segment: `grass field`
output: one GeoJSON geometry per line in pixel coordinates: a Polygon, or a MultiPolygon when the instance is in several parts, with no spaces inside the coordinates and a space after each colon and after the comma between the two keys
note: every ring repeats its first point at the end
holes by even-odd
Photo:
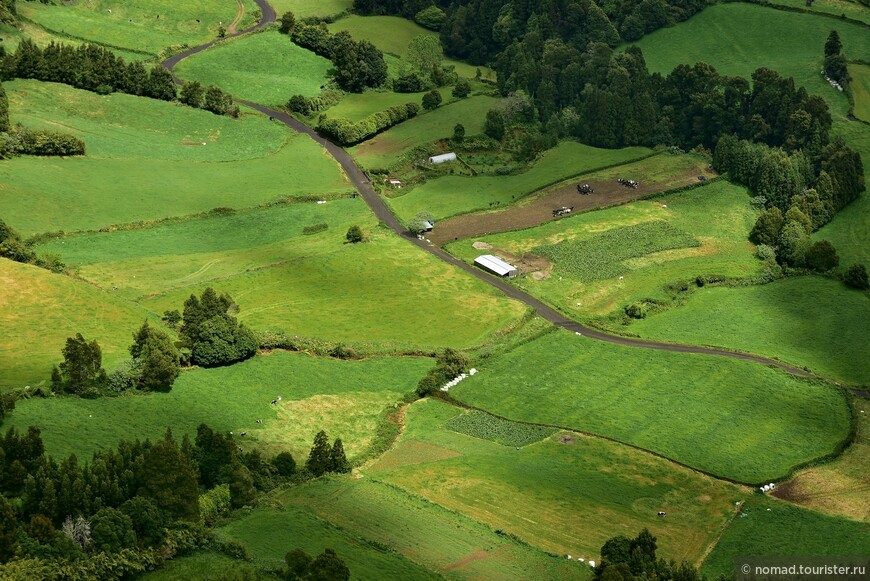
{"type": "Polygon", "coordinates": [[[605,150],[565,140],[555,148],[544,153],[527,172],[508,176],[481,176],[473,177],[445,176],[428,182],[395,199],[390,200],[391,207],[402,219],[409,219],[421,211],[431,212],[439,219],[458,214],[490,208],[494,204],[507,205],[524,196],[547,186],[581,173],[590,172],[597,168],[644,157],[651,152],[645,148],[635,147],[618,150],[605,150]]]}
{"type": "MultiPolygon", "coordinates": [[[[361,144],[350,149],[351,154],[366,168],[385,168],[396,162],[400,157],[410,149],[452,136],[454,126],[459,122],[465,126],[468,135],[477,134],[482,132],[487,111],[496,107],[498,99],[485,96],[476,96],[449,103],[429,112],[425,112],[388,130],[361,144]]],[[[417,100],[415,95],[402,95],[412,100],[417,100]]]]}
{"type": "Polygon", "coordinates": [[[867,549],[870,544],[870,529],[866,524],[821,514],[786,503],[758,496],[754,496],[743,505],[740,514],[732,523],[704,563],[700,572],[710,578],[718,578],[721,574],[730,577],[734,571],[736,557],[752,556],[757,557],[805,557],[840,556],[844,557],[867,556],[867,549]]]}
{"type": "Polygon", "coordinates": [[[458,400],[515,420],[554,424],[615,438],[722,477],[752,483],[785,476],[793,466],[829,453],[850,433],[850,411],[844,396],[830,385],[797,379],[779,370],[762,367],[755,363],[713,356],[690,355],[610,345],[559,331],[535,340],[482,367],[479,374],[469,378],[449,391],[458,400]]]}
{"type": "MultiPolygon", "coordinates": [[[[14,24],[0,23],[0,40],[8,54],[17,50],[19,43],[25,39],[30,39],[39,46],[43,48],[52,42],[78,47],[86,42],[55,34],[30,21],[20,21],[14,24]]],[[[126,61],[145,61],[155,58],[150,53],[129,51],[115,48],[110,48],[112,52],[126,61]]]]}
{"type": "Polygon", "coordinates": [[[736,288],[706,288],[695,293],[686,304],[633,323],[630,330],[643,336],[694,344],[714,345],[778,358],[796,365],[805,366],[820,375],[855,384],[870,385],[870,328],[865,324],[870,318],[870,301],[864,293],[848,289],[840,281],[817,277],[800,277],[781,280],[767,285],[736,288]]]}
{"type": "Polygon", "coordinates": [[[854,101],[854,112],[855,116],[865,121],[870,122],[870,66],[866,65],[850,64],[848,70],[852,80],[850,87],[853,93],[854,101]]]}
{"type": "Polygon", "coordinates": [[[323,428],[331,438],[342,438],[352,457],[361,450],[357,440],[370,439],[372,424],[365,416],[378,416],[390,399],[394,402],[412,389],[433,363],[428,358],[375,358],[351,362],[276,351],[229,367],[213,369],[196,369],[183,372],[169,393],[134,394],[96,399],[64,398],[19,400],[14,412],[4,420],[4,428],[12,425],[24,430],[31,425],[40,426],[47,453],[59,459],[73,452],[81,459],[90,458],[93,451],[115,447],[121,439],[159,439],[169,425],[178,439],[184,434],[194,436],[198,425],[204,422],[217,431],[249,432],[246,438],[237,438],[240,444],[258,446],[270,457],[281,450],[291,451],[298,462],[304,462],[315,434],[323,428]],[[339,396],[360,406],[354,417],[348,416],[346,408],[317,405],[339,396]],[[288,422],[302,406],[308,406],[309,417],[300,422],[288,422]],[[275,407],[269,403],[279,395],[283,398],[275,407]]]}
{"type": "Polygon", "coordinates": [[[175,69],[177,75],[186,80],[197,80],[204,84],[214,84],[237,97],[262,104],[277,105],[285,104],[295,93],[310,96],[316,95],[327,80],[327,72],[332,66],[330,61],[294,44],[288,36],[275,31],[267,31],[216,46],[181,62],[175,69]]]}
{"type": "Polygon", "coordinates": [[[270,0],[270,3],[279,16],[288,11],[292,11],[297,18],[322,17],[335,15],[345,11],[352,7],[354,1],[350,0],[270,0]]]}
{"type": "MultiPolygon", "coordinates": [[[[462,416],[462,409],[434,400],[424,400],[410,406],[400,442],[366,472],[372,477],[389,482],[478,521],[513,534],[536,547],[550,552],[598,560],[599,550],[609,537],[649,528],[657,538],[661,556],[696,562],[728,519],[735,502],[745,494],[738,487],[707,477],[664,460],[611,442],[567,432],[518,448],[455,433],[448,426],[462,416]],[[667,512],[667,519],[656,516],[659,509],[667,512]]],[[[516,433],[526,426],[514,424],[516,433]]]]}
{"type": "Polygon", "coordinates": [[[248,207],[286,197],[349,191],[349,186],[336,163],[313,141],[304,135],[288,134],[258,115],[245,115],[240,121],[155,100],[119,95],[103,97],[59,85],[11,82],[11,121],[57,128],[83,137],[90,152],[85,157],[49,158],[21,157],[5,161],[0,170],[0,178],[4,183],[0,196],[5,221],[26,235],[43,231],[97,229],[108,225],[197,213],[217,207],[248,207]]]}
{"type": "MultiPolygon", "coordinates": [[[[92,0],[71,4],[22,3],[19,9],[20,13],[48,29],[70,35],[120,47],[146,51],[156,54],[166,47],[185,44],[192,46],[217,38],[220,22],[227,29],[239,14],[238,2],[215,0],[181,3],[167,0],[92,0]]],[[[258,8],[253,0],[243,0],[244,13],[237,27],[240,30],[255,23],[254,13],[258,8]]]]}
{"type": "Polygon", "coordinates": [[[135,577],[141,581],[188,581],[195,578],[204,579],[221,579],[225,581],[274,581],[275,577],[264,572],[257,565],[234,559],[222,554],[214,552],[199,551],[189,555],[175,557],[159,569],[135,577]]]}
{"type": "Polygon", "coordinates": [[[770,0],[773,4],[815,12],[834,15],[838,17],[843,16],[853,19],[862,21],[866,23],[870,23],[870,10],[867,5],[862,5],[859,1],[851,0],[814,0],[812,6],[808,7],[805,0],[770,0]]]}
{"type": "MultiPolygon", "coordinates": [[[[357,94],[352,92],[344,95],[339,103],[323,112],[330,118],[342,118],[357,121],[373,113],[411,102],[421,104],[423,95],[427,92],[415,93],[397,93],[390,91],[383,91],[377,90],[357,94]]],[[[444,103],[452,99],[450,87],[439,89],[444,103]]],[[[316,118],[321,112],[313,113],[316,118]]],[[[452,136],[452,127],[450,131],[452,136]]]]}
{"type": "Polygon", "coordinates": [[[591,575],[588,567],[561,557],[554,557],[495,533],[489,527],[388,485],[365,478],[357,480],[346,477],[309,483],[283,491],[276,497],[289,509],[302,508],[340,528],[344,532],[393,549],[429,570],[452,579],[589,579],[591,575]]]}
{"type": "Polygon", "coordinates": [[[88,340],[97,340],[101,347],[104,367],[109,371],[129,356],[127,350],[132,341],[132,334],[150,314],[146,310],[136,305],[113,297],[85,283],[32,266],[0,259],[0,326],[3,330],[0,340],[0,391],[4,388],[48,383],[53,365],[60,363],[63,359],[61,352],[67,338],[81,332],[88,340]]]}
{"type": "Polygon", "coordinates": [[[870,452],[870,400],[855,397],[852,402],[858,419],[858,426],[856,440],[844,453],[832,462],[801,471],[792,479],[776,488],[776,495],[809,508],[839,516],[870,522],[870,506],[867,502],[867,496],[870,491],[870,467],[867,462],[870,452]]]}
{"type": "MultiPolygon", "coordinates": [[[[546,269],[515,280],[518,286],[575,317],[588,319],[608,315],[633,302],[646,299],[669,300],[671,295],[664,286],[677,281],[694,280],[698,275],[739,277],[748,276],[760,270],[762,263],[754,257],[747,235],[755,219],[755,212],[748,207],[746,190],[724,181],[720,181],[697,189],[583,214],[547,223],[535,228],[463,240],[446,246],[451,253],[470,262],[482,252],[472,246],[479,241],[491,244],[494,248],[520,257],[542,246],[568,242],[575,246],[582,243],[591,248],[600,259],[595,264],[598,273],[612,273],[613,277],[586,282],[557,261],[549,274],[546,269]],[[619,230],[658,220],[670,224],[670,231],[681,232],[699,241],[702,246],[647,253],[647,249],[655,250],[664,242],[655,236],[635,241],[632,253],[641,255],[613,265],[593,244],[615,238],[619,230]]],[[[651,163],[657,157],[637,163],[651,163]]]]}

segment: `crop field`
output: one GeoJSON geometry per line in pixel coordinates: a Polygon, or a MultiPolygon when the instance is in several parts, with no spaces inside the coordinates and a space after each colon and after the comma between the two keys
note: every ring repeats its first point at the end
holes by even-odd
{"type": "Polygon", "coordinates": [[[550,428],[509,421],[477,410],[472,410],[467,413],[453,417],[444,426],[450,430],[476,438],[492,441],[505,446],[524,446],[544,440],[558,431],[556,428],[550,428]]]}
{"type": "Polygon", "coordinates": [[[244,208],[286,197],[349,192],[350,188],[337,164],[308,136],[290,134],[258,115],[246,115],[236,120],[160,101],[120,95],[103,97],[59,85],[40,86],[38,82],[15,82],[11,85],[10,108],[12,121],[44,127],[60,127],[83,138],[89,150],[85,157],[49,158],[21,157],[7,160],[0,169],[0,178],[6,185],[0,192],[5,221],[25,235],[47,231],[96,229],[114,224],[192,214],[218,207],[244,208]],[[29,90],[35,87],[33,102],[29,100],[29,90]],[[276,175],[275,167],[290,168],[276,175]]]}
{"type": "MultiPolygon", "coordinates": [[[[575,317],[588,319],[608,315],[635,301],[651,299],[668,301],[671,295],[664,286],[677,281],[693,280],[698,276],[744,277],[758,272],[763,264],[753,256],[753,248],[746,239],[757,214],[749,206],[745,189],[722,180],[700,188],[582,214],[524,230],[472,238],[448,244],[447,251],[469,262],[481,253],[481,244],[489,245],[496,252],[518,261],[541,246],[568,242],[574,244],[599,239],[607,232],[649,222],[662,221],[700,241],[701,246],[650,253],[623,261],[623,280],[616,277],[590,282],[555,271],[532,260],[524,270],[526,275],[516,280],[519,287],[575,317]]],[[[658,242],[654,237],[640,242],[635,248],[642,250],[647,243],[654,249],[658,242]]],[[[603,261],[600,267],[606,271],[613,271],[619,265],[603,261]]]]}
{"type": "Polygon", "coordinates": [[[853,93],[855,103],[854,108],[854,112],[855,116],[865,121],[870,122],[870,66],[866,65],[851,64],[847,67],[852,80],[850,86],[853,93]]]}
{"type": "MultiPolygon", "coordinates": [[[[481,342],[490,335],[523,315],[524,306],[508,299],[493,289],[392,236],[379,235],[369,243],[344,246],[340,251],[308,257],[224,280],[209,282],[219,293],[228,292],[241,307],[239,319],[255,329],[274,329],[305,336],[314,336],[333,341],[353,341],[362,338],[374,342],[399,343],[411,346],[471,346],[481,342]]],[[[191,292],[200,292],[205,285],[198,285],[148,299],[142,303],[157,312],[179,307],[191,292]]]]}
{"type": "Polygon", "coordinates": [[[589,568],[563,557],[555,557],[497,534],[487,526],[396,488],[370,479],[335,478],[304,484],[278,493],[274,498],[282,502],[288,509],[301,508],[341,529],[345,533],[394,550],[433,572],[453,578],[486,579],[588,579],[591,575],[589,568]]]}
{"type": "Polygon", "coordinates": [[[685,354],[618,346],[587,339],[560,330],[531,342],[480,368],[480,373],[452,388],[449,393],[460,401],[515,420],[558,425],[605,436],[652,451],[682,463],[722,477],[750,483],[783,477],[796,465],[832,452],[850,432],[851,414],[844,394],[829,384],[799,379],[779,370],[763,367],[756,363],[715,356],[685,354]]]}
{"type": "Polygon", "coordinates": [[[532,252],[542,255],[555,263],[554,272],[574,277],[584,282],[592,282],[614,277],[628,270],[626,261],[653,253],[676,249],[697,247],[701,244],[692,236],[676,228],[666,221],[656,220],[608,230],[589,239],[560,242],[554,245],[535,248],[532,252]]]}
{"type": "Polygon", "coordinates": [[[358,437],[370,439],[373,434],[366,432],[372,425],[363,415],[376,416],[382,411],[390,393],[394,402],[412,389],[433,363],[429,358],[374,358],[358,361],[347,361],[276,351],[228,367],[212,369],[196,369],[183,372],[169,393],[130,394],[96,399],[60,398],[19,400],[14,412],[4,420],[4,431],[9,425],[24,430],[31,425],[40,426],[47,453],[59,459],[73,452],[81,459],[89,459],[93,451],[114,447],[122,439],[159,439],[170,425],[178,439],[185,433],[194,437],[198,424],[205,422],[217,432],[247,431],[248,437],[236,439],[240,444],[260,447],[270,456],[282,450],[290,450],[299,464],[304,462],[314,436],[322,428],[333,438],[342,438],[346,447],[353,446],[358,437]],[[357,418],[342,417],[346,409],[317,404],[332,397],[347,396],[358,404],[372,407],[359,409],[357,418]],[[313,417],[299,425],[286,421],[303,406],[308,406],[308,413],[318,414],[316,425],[313,417]],[[280,396],[283,400],[274,406],[269,402],[280,396]]]}
{"type": "Polygon", "coordinates": [[[292,11],[297,18],[324,17],[339,14],[351,8],[353,4],[353,0],[270,0],[270,3],[275,10],[279,17],[285,12],[292,11]]]}
{"type": "Polygon", "coordinates": [[[169,0],[92,0],[69,4],[22,3],[19,9],[20,13],[50,30],[119,47],[146,51],[155,54],[170,46],[186,44],[193,46],[217,38],[221,22],[226,29],[240,16],[239,5],[244,4],[244,9],[235,27],[240,30],[255,23],[254,13],[258,10],[254,0],[244,0],[235,3],[218,0],[206,0],[198,2],[177,2],[169,0]]]}
{"type": "Polygon", "coordinates": [[[150,314],[139,306],[113,297],[83,282],[36,267],[0,259],[0,327],[4,331],[0,335],[0,388],[48,383],[53,365],[60,363],[63,359],[61,352],[67,338],[81,332],[88,340],[96,339],[102,348],[103,365],[109,371],[129,356],[127,350],[132,341],[132,334],[150,314]]]}
{"type": "Polygon", "coordinates": [[[809,468],[798,473],[789,481],[782,484],[775,489],[774,496],[823,512],[856,520],[870,522],[870,506],[867,502],[867,497],[870,492],[870,467],[866,461],[870,452],[870,400],[855,397],[852,402],[857,416],[858,425],[855,442],[840,456],[831,462],[809,468]]]}
{"type": "Polygon", "coordinates": [[[195,578],[206,579],[216,579],[246,581],[274,581],[274,577],[262,571],[257,565],[238,560],[216,552],[199,551],[189,555],[175,557],[159,569],[135,577],[141,581],[188,581],[195,578]]]}
{"type": "Polygon", "coordinates": [[[870,529],[867,524],[821,514],[784,502],[753,495],[741,508],[741,512],[733,521],[706,560],[700,572],[710,578],[716,578],[721,575],[731,576],[734,571],[734,558],[740,556],[806,557],[839,556],[845,557],[866,556],[870,540],[870,529]]]}
{"type": "MultiPolygon", "coordinates": [[[[453,426],[458,419],[472,415],[435,399],[415,402],[408,410],[405,430],[398,444],[367,471],[373,478],[386,481],[497,529],[503,530],[549,552],[597,560],[600,548],[608,538],[648,527],[657,538],[661,553],[669,558],[697,561],[730,516],[735,501],[745,496],[741,488],[701,475],[665,460],[612,442],[564,431],[539,442],[519,448],[455,433],[453,426]],[[656,516],[659,510],[667,511],[666,519],[656,516]]],[[[502,421],[520,430],[523,424],[502,421]]]]}
{"type": "MultiPolygon", "coordinates": [[[[385,168],[397,162],[402,155],[415,147],[431,143],[437,140],[451,137],[455,124],[463,124],[468,135],[478,134],[482,132],[487,111],[496,107],[499,100],[493,97],[483,96],[475,96],[445,104],[432,111],[427,112],[423,110],[415,117],[399,124],[365,142],[350,149],[351,154],[366,168],[385,168]]],[[[411,101],[416,95],[406,95],[411,101]]]]}
{"type": "Polygon", "coordinates": [[[840,281],[819,277],[801,277],[781,280],[766,285],[735,288],[706,288],[698,291],[684,305],[633,323],[630,330],[644,337],[663,339],[691,344],[709,344],[778,358],[798,366],[805,366],[819,375],[855,384],[870,385],[870,329],[866,323],[870,318],[870,304],[865,293],[847,288],[840,281]]]}
{"type": "Polygon", "coordinates": [[[472,177],[446,176],[432,180],[396,198],[389,200],[390,206],[399,217],[408,220],[421,211],[431,212],[438,219],[474,211],[490,209],[495,205],[507,205],[529,194],[579,174],[584,174],[601,167],[635,160],[649,155],[651,150],[639,146],[617,150],[601,149],[566,140],[554,148],[545,152],[530,169],[522,173],[506,176],[480,176],[472,177]]]}
{"type": "Polygon", "coordinates": [[[220,44],[181,62],[174,71],[182,79],[199,81],[205,85],[215,84],[236,97],[263,104],[274,105],[285,104],[295,93],[313,97],[327,81],[327,72],[332,66],[330,61],[294,44],[288,36],[275,31],[268,31],[220,44]]]}

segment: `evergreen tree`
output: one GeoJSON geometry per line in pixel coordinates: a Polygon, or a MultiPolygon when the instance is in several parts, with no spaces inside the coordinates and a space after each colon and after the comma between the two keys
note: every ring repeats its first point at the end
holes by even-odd
{"type": "Polygon", "coordinates": [[[180,373],[180,355],[171,338],[160,329],[151,328],[146,320],[141,328],[134,335],[134,343],[130,348],[130,353],[138,363],[141,370],[138,382],[140,389],[151,391],[169,391],[174,381],[180,373]]]}
{"type": "Polygon", "coordinates": [[[281,452],[273,459],[272,463],[279,475],[285,477],[289,477],[296,473],[296,463],[292,455],[288,452],[281,452]]]}
{"type": "Polygon", "coordinates": [[[220,483],[227,482],[229,470],[235,458],[235,447],[232,440],[214,431],[205,424],[200,424],[197,430],[193,454],[199,467],[200,481],[205,489],[209,489],[220,483]]]}
{"type": "Polygon", "coordinates": [[[286,34],[290,34],[295,29],[296,23],[296,19],[294,13],[290,11],[287,11],[281,16],[280,21],[279,32],[286,34]]]}
{"type": "MultiPolygon", "coordinates": [[[[0,132],[8,132],[10,128],[8,109],[8,98],[4,89],[0,84],[0,132]]],[[[0,239],[0,243],[4,240],[0,239]]]]}
{"type": "Polygon", "coordinates": [[[352,225],[348,230],[346,234],[346,238],[347,242],[352,243],[358,243],[363,241],[363,235],[362,231],[358,225],[352,225]]]}
{"type": "Polygon", "coordinates": [[[161,100],[171,101],[176,99],[176,86],[171,73],[159,65],[155,65],[150,71],[143,88],[143,94],[149,97],[161,100]]]}
{"type": "Polygon", "coordinates": [[[828,240],[821,240],[814,243],[807,249],[806,256],[806,261],[807,267],[820,272],[826,272],[836,268],[839,264],[839,258],[833,245],[828,240]]]}
{"type": "Polygon", "coordinates": [[[146,547],[156,547],[162,543],[165,536],[166,517],[152,499],[142,496],[135,496],[120,505],[120,511],[129,517],[132,524],[132,528],[140,545],[146,547]]]}
{"type": "Polygon", "coordinates": [[[842,50],[842,43],[839,37],[837,30],[831,30],[825,43],[824,52],[825,57],[828,57],[841,54],[842,50]]]}
{"type": "Polygon", "coordinates": [[[18,523],[12,506],[5,496],[0,495],[0,563],[6,563],[15,555],[17,544],[17,535],[18,523]]]}
{"type": "Polygon", "coordinates": [[[336,439],[329,453],[329,466],[328,471],[338,473],[349,473],[351,469],[346,457],[341,439],[336,439]]]}
{"type": "Polygon", "coordinates": [[[328,437],[324,431],[320,431],[316,435],[305,466],[308,471],[312,473],[316,478],[329,471],[331,464],[331,450],[328,443],[328,437]]]}
{"type": "Polygon", "coordinates": [[[285,558],[286,568],[283,573],[283,577],[289,581],[295,581],[305,579],[309,572],[311,564],[313,560],[302,548],[297,548],[286,553],[285,558]]]}
{"type": "Polygon", "coordinates": [[[504,118],[501,112],[493,109],[487,112],[483,131],[488,136],[497,141],[501,141],[504,137],[505,131],[505,125],[504,118]]]}
{"type": "Polygon", "coordinates": [[[66,344],[62,351],[64,360],[59,367],[65,379],[65,385],[70,392],[77,393],[89,387],[104,382],[106,377],[105,370],[101,368],[102,358],[101,350],[96,340],[89,342],[78,332],[75,337],[66,339],[66,344]]]}
{"type": "Polygon", "coordinates": [[[141,487],[138,493],[152,499],[156,506],[172,518],[193,521],[198,519],[199,507],[198,503],[199,491],[195,469],[180,451],[177,445],[169,435],[165,439],[153,445],[145,454],[142,460],[140,476],[141,487]]]}
{"type": "Polygon", "coordinates": [[[123,549],[136,548],[136,536],[134,532],[132,519],[121,511],[113,508],[103,508],[91,517],[90,521],[92,546],[98,551],[109,552],[117,552],[123,549]]]}
{"type": "Polygon", "coordinates": [[[256,499],[256,491],[251,473],[245,466],[238,464],[231,470],[229,482],[232,507],[239,508],[250,504],[256,499]]]}

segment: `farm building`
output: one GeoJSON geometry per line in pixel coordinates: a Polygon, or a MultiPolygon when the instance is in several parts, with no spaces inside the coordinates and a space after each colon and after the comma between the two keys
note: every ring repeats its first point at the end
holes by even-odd
{"type": "Polygon", "coordinates": [[[429,232],[433,230],[434,228],[435,222],[433,221],[425,221],[425,226],[423,230],[425,232],[429,232]]]}
{"type": "Polygon", "coordinates": [[[403,183],[399,179],[395,178],[388,178],[386,181],[391,187],[395,188],[400,189],[403,187],[403,183]]]}
{"type": "Polygon", "coordinates": [[[439,164],[447,162],[456,160],[456,154],[451,152],[439,155],[429,157],[428,160],[430,164],[439,164]]]}
{"type": "Polygon", "coordinates": [[[474,260],[475,265],[489,272],[502,277],[512,278],[516,276],[518,272],[517,268],[497,257],[492,255],[481,255],[474,260]]]}

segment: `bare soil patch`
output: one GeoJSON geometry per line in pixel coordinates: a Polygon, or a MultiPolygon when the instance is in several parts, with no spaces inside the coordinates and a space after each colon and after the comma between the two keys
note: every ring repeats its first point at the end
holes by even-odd
{"type": "MultiPolygon", "coordinates": [[[[697,182],[700,174],[696,169],[663,182],[649,183],[639,177],[640,185],[636,189],[621,185],[615,180],[605,180],[593,181],[580,178],[555,189],[532,195],[531,201],[499,211],[464,215],[438,222],[437,226],[427,237],[438,246],[461,239],[537,226],[551,220],[563,219],[579,212],[603,208],[631,201],[697,182]],[[588,184],[594,189],[594,193],[586,195],[577,193],[577,185],[588,184]],[[562,217],[553,217],[553,210],[563,207],[573,208],[572,212],[562,217]]],[[[715,174],[704,171],[708,178],[715,174]]]]}
{"type": "Polygon", "coordinates": [[[446,572],[458,569],[472,562],[488,558],[491,555],[483,549],[479,549],[473,553],[453,563],[446,566],[443,570],[446,572]]]}
{"type": "Polygon", "coordinates": [[[245,12],[245,8],[242,0],[237,0],[238,9],[237,14],[234,20],[228,27],[226,32],[231,35],[236,33],[238,24],[239,24],[244,16],[245,12]]]}

